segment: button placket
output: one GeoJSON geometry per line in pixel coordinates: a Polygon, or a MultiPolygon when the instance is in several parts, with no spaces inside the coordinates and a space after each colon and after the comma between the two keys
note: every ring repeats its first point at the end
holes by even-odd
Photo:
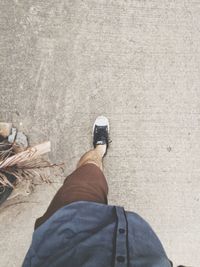
{"type": "Polygon", "coordinates": [[[128,263],[127,254],[127,237],[126,233],[127,225],[126,218],[124,213],[124,209],[121,207],[115,207],[118,220],[116,242],[116,246],[115,263],[115,267],[127,267],[127,261],[128,263]]]}

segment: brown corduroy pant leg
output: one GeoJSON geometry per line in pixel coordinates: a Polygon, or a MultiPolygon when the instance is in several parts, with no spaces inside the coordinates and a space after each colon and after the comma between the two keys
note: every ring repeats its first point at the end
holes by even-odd
{"type": "Polygon", "coordinates": [[[68,176],[65,180],[63,184],[54,197],[44,215],[36,220],[35,225],[35,229],[45,222],[49,218],[59,209],[64,206],[73,202],[80,201],[88,201],[100,203],[107,204],[108,187],[106,179],[103,173],[99,167],[92,163],[87,163],[77,169],[68,176]]]}

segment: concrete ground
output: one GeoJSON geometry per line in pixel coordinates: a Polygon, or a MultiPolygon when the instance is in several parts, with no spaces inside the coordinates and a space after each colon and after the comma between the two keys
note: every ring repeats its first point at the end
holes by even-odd
{"type": "MultiPolygon", "coordinates": [[[[200,2],[191,0],[131,0],[1,0],[0,7],[1,16],[0,31],[0,72],[1,78],[0,121],[13,121],[15,126],[21,129],[29,136],[32,145],[50,139],[52,144],[51,160],[55,162],[65,162],[65,176],[73,170],[80,155],[91,147],[91,129],[94,119],[100,114],[104,114],[110,119],[112,144],[105,160],[105,171],[110,187],[109,200],[111,204],[123,205],[128,210],[133,210],[145,218],[152,226],[160,238],[169,257],[177,264],[183,264],[197,267],[200,263],[200,233],[199,229],[200,219],[200,109],[199,105],[200,95],[200,2]]],[[[5,203],[0,209],[0,229],[1,233],[0,256],[1,267],[16,267],[20,266],[30,243],[35,219],[43,213],[64,178],[55,178],[53,184],[36,186],[34,192],[27,197],[21,196],[14,201],[5,203]]]]}

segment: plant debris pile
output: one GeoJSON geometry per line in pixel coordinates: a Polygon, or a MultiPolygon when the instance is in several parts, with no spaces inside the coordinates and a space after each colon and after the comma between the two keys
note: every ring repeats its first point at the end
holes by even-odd
{"type": "Polygon", "coordinates": [[[41,144],[31,147],[29,146],[27,136],[22,132],[18,132],[16,128],[13,128],[11,123],[0,123],[0,204],[4,202],[18,183],[26,181],[30,184],[36,176],[39,177],[41,181],[46,182],[51,182],[45,174],[44,169],[46,168],[59,166],[60,165],[52,164],[40,156],[50,151],[50,142],[45,142],[41,144]]]}

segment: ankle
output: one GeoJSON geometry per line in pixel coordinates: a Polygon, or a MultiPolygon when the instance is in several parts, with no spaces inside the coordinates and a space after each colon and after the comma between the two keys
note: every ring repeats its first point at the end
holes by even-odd
{"type": "Polygon", "coordinates": [[[105,144],[103,145],[97,145],[95,149],[95,150],[101,158],[103,158],[106,152],[107,145],[105,144]]]}

